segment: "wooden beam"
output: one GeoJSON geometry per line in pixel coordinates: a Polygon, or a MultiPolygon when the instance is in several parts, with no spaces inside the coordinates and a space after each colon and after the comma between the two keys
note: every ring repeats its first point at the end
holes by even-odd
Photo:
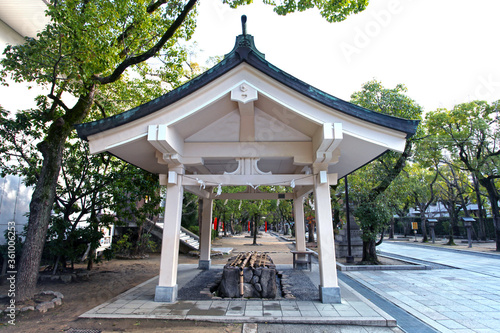
{"type": "Polygon", "coordinates": [[[147,138],[150,143],[158,150],[163,153],[172,154],[178,154],[182,155],[184,146],[184,140],[177,132],[173,127],[169,127],[165,125],[148,125],[148,134],[147,138]]]}
{"type": "Polygon", "coordinates": [[[225,200],[227,199],[232,200],[268,200],[281,199],[285,200],[290,199],[294,199],[294,193],[262,193],[258,192],[252,193],[245,193],[241,192],[239,193],[223,193],[217,196],[216,193],[211,193],[210,199],[225,200]]]}
{"type": "Polygon", "coordinates": [[[312,142],[203,142],[199,143],[185,143],[183,157],[221,158],[253,158],[257,157],[261,158],[272,157],[294,157],[294,160],[298,161],[302,164],[309,164],[313,163],[312,158],[313,153],[312,146],[312,142]]]}
{"type": "Polygon", "coordinates": [[[240,142],[255,142],[255,120],[254,105],[253,101],[245,104],[241,102],[238,102],[238,105],[240,113],[240,129],[239,138],[240,142]]]}
{"type": "Polygon", "coordinates": [[[341,123],[324,123],[322,127],[314,134],[313,139],[313,144],[312,148],[314,153],[314,163],[327,163],[332,160],[334,151],[340,144],[343,138],[342,125],[341,123]]]}
{"type": "Polygon", "coordinates": [[[223,186],[239,186],[252,184],[252,186],[265,185],[275,185],[290,186],[292,180],[294,180],[296,186],[310,185],[314,185],[314,175],[294,174],[285,175],[282,174],[278,175],[183,175],[183,185],[189,185],[200,186],[200,181],[207,186],[216,186],[220,184],[223,186]]]}
{"type": "Polygon", "coordinates": [[[309,194],[309,193],[313,191],[314,187],[312,186],[303,186],[296,188],[296,190],[294,193],[296,199],[299,199],[304,196],[309,194]]]}
{"type": "Polygon", "coordinates": [[[209,191],[202,189],[201,190],[199,186],[186,186],[185,184],[184,188],[186,191],[196,195],[199,197],[207,199],[209,199],[212,193],[210,192],[212,188],[210,186],[210,191],[209,191]]]}

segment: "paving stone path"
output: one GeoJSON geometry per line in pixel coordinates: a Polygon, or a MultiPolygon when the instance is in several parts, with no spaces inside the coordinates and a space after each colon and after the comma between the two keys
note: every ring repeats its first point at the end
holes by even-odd
{"type": "Polygon", "coordinates": [[[453,269],[436,269],[420,271],[389,271],[349,272],[345,274],[358,281],[384,298],[398,306],[440,332],[500,332],[500,256],[490,255],[486,256],[478,253],[451,251],[430,247],[399,242],[384,242],[379,248],[384,252],[444,265],[451,266],[453,269]]]}

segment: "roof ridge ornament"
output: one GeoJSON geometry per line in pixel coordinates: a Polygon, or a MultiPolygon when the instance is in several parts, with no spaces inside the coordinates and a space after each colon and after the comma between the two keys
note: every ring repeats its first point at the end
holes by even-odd
{"type": "Polygon", "coordinates": [[[261,52],[256,49],[254,42],[254,37],[247,33],[247,15],[242,15],[241,17],[242,33],[236,37],[236,42],[234,47],[232,51],[226,54],[224,58],[228,58],[230,55],[237,54],[240,58],[244,60],[248,59],[250,52],[265,60],[265,55],[261,52]]]}
{"type": "Polygon", "coordinates": [[[246,15],[242,15],[241,17],[242,29],[242,35],[245,36],[247,35],[247,31],[246,27],[247,17],[246,15]]]}

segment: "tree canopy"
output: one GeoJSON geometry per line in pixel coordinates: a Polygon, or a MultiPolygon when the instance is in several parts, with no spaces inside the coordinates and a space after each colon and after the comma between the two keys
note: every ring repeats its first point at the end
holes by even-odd
{"type": "Polygon", "coordinates": [[[449,154],[448,163],[459,170],[464,169],[473,174],[477,180],[487,191],[493,215],[496,235],[496,249],[500,252],[500,213],[498,203],[499,198],[497,182],[500,178],[498,170],[500,166],[500,134],[498,134],[500,101],[490,104],[484,101],[474,101],[466,103],[458,104],[452,110],[441,109],[431,112],[426,116],[426,123],[430,134],[440,149],[449,154]]]}
{"type": "MultiPolygon", "coordinates": [[[[388,222],[390,218],[390,214],[387,209],[387,198],[383,194],[404,168],[411,155],[415,140],[419,135],[419,130],[414,138],[408,138],[403,153],[388,152],[378,158],[355,173],[354,177],[359,178],[358,182],[354,181],[353,184],[357,184],[352,192],[358,203],[355,215],[361,223],[363,234],[363,261],[377,263],[378,261],[375,249],[375,238],[388,222]]],[[[420,119],[423,109],[413,100],[405,95],[406,87],[400,84],[392,89],[385,88],[380,82],[373,80],[364,84],[361,91],[352,94],[351,102],[371,110],[394,116],[410,119],[420,119]]]]}

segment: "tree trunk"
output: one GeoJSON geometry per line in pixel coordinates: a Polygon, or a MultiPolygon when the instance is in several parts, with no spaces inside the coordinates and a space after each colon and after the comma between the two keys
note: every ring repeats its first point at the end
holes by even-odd
{"type": "Polygon", "coordinates": [[[81,96],[73,109],[69,110],[66,115],[52,122],[48,130],[47,137],[37,146],[43,157],[42,168],[32,196],[26,236],[20,260],[16,279],[17,285],[16,301],[21,302],[34,297],[42,254],[55,197],[57,183],[61,167],[64,145],[68,137],[73,130],[73,125],[82,121],[86,116],[93,102],[95,87],[91,86],[86,96],[81,96]]]}
{"type": "Polygon", "coordinates": [[[226,216],[226,212],[224,209],[223,218],[222,224],[223,228],[223,233],[224,237],[227,237],[227,223],[226,216]]]}
{"type": "Polygon", "coordinates": [[[426,210],[425,206],[420,206],[421,225],[423,239],[422,240],[423,243],[428,242],[428,236],[426,226],[426,217],[425,210],[426,210]]]}
{"type": "Polygon", "coordinates": [[[395,220],[393,216],[391,219],[389,233],[389,237],[387,238],[391,239],[394,239],[394,234],[395,220]]]}
{"type": "MultiPolygon", "coordinates": [[[[135,249],[133,249],[133,255],[141,255],[143,251],[144,247],[143,240],[143,223],[142,221],[139,225],[137,233],[137,239],[135,247],[135,249]]],[[[137,221],[136,219],[136,223],[137,225],[137,221]]]]}
{"type": "Polygon", "coordinates": [[[380,262],[378,259],[376,251],[376,241],[372,239],[373,240],[367,241],[363,241],[363,247],[362,262],[366,264],[380,264],[380,262]]]}
{"type": "MultiPolygon", "coordinates": [[[[96,250],[98,246],[93,244],[93,235],[91,239],[92,239],[88,256],[87,270],[89,271],[93,270],[94,258],[96,255],[96,250]]],[[[91,211],[92,211],[90,219],[91,223],[92,233],[97,233],[99,228],[98,227],[98,223],[97,218],[95,212],[95,205],[93,205],[91,211]]],[[[141,228],[142,230],[142,226],[141,224],[141,228]]]]}
{"type": "Polygon", "coordinates": [[[449,216],[450,214],[449,239],[447,245],[456,245],[454,241],[454,234],[456,222],[455,215],[453,211],[452,213],[449,209],[449,216]]]}
{"type": "Polygon", "coordinates": [[[500,215],[498,203],[499,197],[497,190],[494,183],[494,179],[483,178],[478,180],[482,186],[486,188],[490,202],[495,230],[496,242],[496,251],[500,251],[500,215]]]}
{"type": "Polygon", "coordinates": [[[42,169],[37,183],[31,199],[27,233],[19,264],[19,268],[17,276],[17,286],[16,301],[22,301],[33,298],[38,277],[40,263],[55,196],[56,186],[62,161],[62,153],[67,135],[57,135],[57,130],[65,125],[61,118],[51,126],[53,134],[51,139],[47,138],[46,140],[39,144],[39,149],[42,153],[43,159],[42,169]]]}
{"type": "Polygon", "coordinates": [[[308,225],[308,241],[309,243],[313,243],[315,242],[314,235],[314,222],[311,220],[308,225]]]}
{"type": "Polygon", "coordinates": [[[476,194],[476,198],[478,207],[478,211],[479,233],[478,238],[481,240],[486,241],[486,232],[485,223],[482,212],[482,206],[481,195],[479,185],[477,178],[473,173],[472,175],[473,182],[474,188],[474,190],[476,194]]]}
{"type": "Polygon", "coordinates": [[[403,231],[404,235],[402,235],[406,238],[408,234],[409,228],[409,223],[404,217],[402,218],[401,219],[403,227],[403,231]]]}
{"type": "Polygon", "coordinates": [[[253,222],[253,245],[258,245],[257,242],[257,236],[258,232],[257,227],[257,218],[261,218],[259,216],[255,215],[254,215],[252,220],[253,222]]]}

